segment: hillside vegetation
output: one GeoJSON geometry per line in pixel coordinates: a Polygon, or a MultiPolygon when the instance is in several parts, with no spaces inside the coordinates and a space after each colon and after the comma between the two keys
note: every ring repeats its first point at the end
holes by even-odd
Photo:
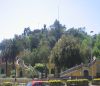
{"type": "Polygon", "coordinates": [[[19,58],[23,59],[26,65],[32,64],[30,65],[34,66],[38,63],[45,64],[46,64],[50,62],[55,64],[55,72],[61,73],[61,70],[66,70],[66,69],[82,63],[86,63],[90,62],[91,58],[91,57],[96,56],[96,58],[100,58],[100,34],[90,35],[85,32],[85,28],[84,27],[76,28],[72,27],[74,28],[67,29],[65,25],[61,24],[58,20],[55,20],[55,21],[48,29],[44,23],[44,25],[42,29],[37,29],[31,30],[31,28],[29,27],[25,28],[22,34],[18,35],[16,34],[13,39],[4,39],[0,44],[0,51],[1,49],[0,57],[5,63],[6,61],[6,70],[7,68],[7,63],[12,63],[14,69],[14,62],[19,58]]]}

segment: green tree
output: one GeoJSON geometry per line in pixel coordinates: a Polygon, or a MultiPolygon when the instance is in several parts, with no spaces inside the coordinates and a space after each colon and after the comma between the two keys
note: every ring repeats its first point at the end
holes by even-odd
{"type": "Polygon", "coordinates": [[[35,64],[34,68],[40,72],[43,73],[44,69],[45,69],[45,65],[40,63],[36,63],[38,64],[35,64]]]}
{"type": "Polygon", "coordinates": [[[45,65],[41,63],[37,63],[36,65],[35,63],[34,69],[40,72],[41,74],[41,78],[43,78],[43,76],[46,77],[46,75],[43,75],[45,70],[45,65]]]}
{"type": "Polygon", "coordinates": [[[96,38],[96,41],[93,48],[93,52],[94,56],[97,56],[95,57],[100,58],[100,34],[98,34],[96,38]]]}
{"type": "Polygon", "coordinates": [[[16,57],[19,53],[18,46],[17,48],[16,42],[13,38],[11,41],[11,48],[10,52],[11,62],[12,60],[14,66],[15,63],[14,63],[16,59],[16,57]]]}
{"type": "Polygon", "coordinates": [[[26,65],[31,64],[33,66],[37,63],[41,62],[40,61],[40,59],[38,55],[38,49],[33,49],[32,52],[30,50],[26,49],[27,50],[22,51],[19,56],[20,57],[24,60],[25,64],[28,64],[26,65]]]}
{"type": "Polygon", "coordinates": [[[91,43],[90,39],[92,38],[88,37],[84,39],[81,44],[80,48],[81,56],[84,62],[85,63],[86,63],[90,62],[91,58],[91,46],[90,41],[91,43]]]}
{"type": "Polygon", "coordinates": [[[40,37],[39,33],[35,33],[34,35],[30,35],[29,37],[30,41],[30,49],[32,52],[33,48],[37,48],[39,44],[40,37]]]}
{"type": "Polygon", "coordinates": [[[39,57],[41,62],[43,63],[47,63],[48,61],[48,57],[50,53],[50,49],[48,45],[48,42],[44,39],[42,39],[39,44],[38,51],[39,49],[38,54],[39,57]]]}
{"type": "Polygon", "coordinates": [[[31,51],[27,49],[23,49],[25,50],[21,51],[19,55],[18,56],[18,57],[23,59],[26,65],[27,64],[31,64],[31,60],[30,55],[31,55],[31,51]]]}
{"type": "Polygon", "coordinates": [[[61,69],[68,68],[72,67],[78,64],[81,64],[82,60],[81,56],[80,55],[80,50],[79,45],[80,45],[77,40],[77,39],[72,36],[65,36],[65,35],[60,38],[62,39],[59,39],[52,51],[51,56],[50,57],[55,64],[56,70],[55,71],[58,77],[59,75],[59,74],[61,70],[61,69]]]}
{"type": "Polygon", "coordinates": [[[65,25],[59,24],[61,23],[57,20],[55,20],[54,24],[50,26],[51,30],[51,34],[56,38],[57,42],[62,35],[66,29],[65,25]]]}
{"type": "Polygon", "coordinates": [[[29,36],[31,33],[30,27],[28,27],[24,29],[24,31],[23,35],[25,36],[29,36]]]}
{"type": "Polygon", "coordinates": [[[1,47],[1,54],[2,60],[3,58],[6,64],[5,69],[6,67],[6,77],[8,74],[8,62],[11,58],[10,57],[11,45],[11,40],[3,40],[1,44],[0,43],[1,47]]]}
{"type": "Polygon", "coordinates": [[[81,43],[87,36],[88,36],[86,32],[85,31],[85,27],[81,28],[83,27],[79,28],[74,29],[76,28],[71,28],[66,31],[66,35],[71,35],[78,38],[81,43]]]}
{"type": "Polygon", "coordinates": [[[19,52],[24,50],[24,45],[25,45],[23,41],[23,36],[19,35],[15,35],[14,39],[13,39],[16,45],[16,47],[17,47],[19,52]]]}

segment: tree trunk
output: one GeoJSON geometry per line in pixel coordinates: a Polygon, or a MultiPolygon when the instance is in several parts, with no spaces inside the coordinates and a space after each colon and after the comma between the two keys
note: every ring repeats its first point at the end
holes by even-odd
{"type": "Polygon", "coordinates": [[[13,59],[13,70],[15,70],[15,82],[16,80],[16,70],[15,59],[13,59]]]}

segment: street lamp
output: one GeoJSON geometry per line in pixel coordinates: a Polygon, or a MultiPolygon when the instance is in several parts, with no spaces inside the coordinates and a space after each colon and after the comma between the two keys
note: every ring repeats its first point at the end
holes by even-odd
{"type": "Polygon", "coordinates": [[[91,46],[90,44],[91,48],[91,56],[90,57],[92,62],[92,35],[93,31],[90,31],[91,37],[91,46]]]}
{"type": "MultiPolygon", "coordinates": [[[[91,50],[90,62],[92,63],[92,59],[93,61],[92,56],[92,35],[93,31],[90,31],[91,37],[91,42],[90,46],[91,50]]],[[[91,65],[91,70],[92,80],[93,78],[93,67],[91,65]]]]}

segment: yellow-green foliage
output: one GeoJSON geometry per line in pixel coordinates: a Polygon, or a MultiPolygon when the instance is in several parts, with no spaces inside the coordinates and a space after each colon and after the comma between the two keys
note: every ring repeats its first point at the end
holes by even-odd
{"type": "Polygon", "coordinates": [[[100,85],[100,78],[96,78],[92,80],[92,84],[95,85],[100,85]]]}
{"type": "Polygon", "coordinates": [[[52,83],[61,82],[61,80],[50,80],[47,82],[52,83]]]}
{"type": "Polygon", "coordinates": [[[16,81],[15,83],[11,82],[2,82],[4,83],[0,84],[0,86],[18,86],[18,83],[16,81]]]}
{"type": "Polygon", "coordinates": [[[50,80],[47,82],[51,85],[49,86],[62,86],[63,82],[62,80],[50,80]]]}
{"type": "Polygon", "coordinates": [[[67,86],[69,86],[73,84],[80,86],[89,86],[88,83],[89,83],[88,79],[78,79],[74,80],[67,80],[67,86]]]}
{"type": "Polygon", "coordinates": [[[5,82],[4,81],[3,86],[12,86],[13,85],[12,82],[5,82]]]}

